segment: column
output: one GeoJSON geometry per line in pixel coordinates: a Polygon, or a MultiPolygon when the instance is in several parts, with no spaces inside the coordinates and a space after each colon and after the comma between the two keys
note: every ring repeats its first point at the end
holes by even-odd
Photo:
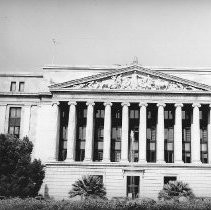
{"type": "Polygon", "coordinates": [[[201,107],[201,105],[197,103],[195,103],[192,105],[193,109],[193,120],[191,130],[191,162],[194,163],[198,164],[201,163],[200,152],[200,126],[199,111],[199,107],[201,107]]]}
{"type": "Polygon", "coordinates": [[[110,102],[106,102],[104,103],[105,109],[104,126],[104,138],[103,155],[103,162],[110,162],[110,158],[111,144],[111,109],[112,103],[110,102]]]}
{"type": "Polygon", "coordinates": [[[147,104],[145,103],[141,103],[139,104],[140,108],[140,112],[139,127],[139,163],[144,163],[148,162],[146,160],[146,135],[147,125],[146,110],[147,104]]]}
{"type": "Polygon", "coordinates": [[[94,122],[93,124],[94,118],[94,107],[95,103],[91,101],[90,101],[86,103],[87,107],[87,118],[86,135],[85,152],[85,157],[84,161],[91,162],[93,159],[93,133],[94,127],[93,129],[94,122]]]}
{"type": "Polygon", "coordinates": [[[209,106],[208,121],[208,163],[211,164],[211,103],[209,106]]]}
{"type": "Polygon", "coordinates": [[[121,151],[121,162],[126,163],[130,162],[128,160],[128,141],[129,125],[129,117],[128,112],[129,114],[128,108],[130,105],[130,103],[125,103],[125,102],[121,104],[122,106],[122,134],[121,151]]]}
{"type": "Polygon", "coordinates": [[[165,104],[163,103],[158,103],[157,105],[158,109],[158,113],[157,128],[157,163],[165,163],[164,158],[164,110],[165,104]]]}
{"type": "Polygon", "coordinates": [[[30,122],[31,114],[31,105],[25,105],[23,108],[24,112],[23,110],[23,121],[22,126],[21,130],[22,129],[20,138],[22,138],[27,136],[29,137],[30,122]]]}
{"type": "Polygon", "coordinates": [[[54,102],[52,103],[51,114],[53,116],[48,116],[51,118],[52,124],[48,126],[52,127],[51,128],[50,130],[52,138],[51,144],[49,146],[51,147],[49,148],[50,152],[49,161],[56,161],[57,159],[58,148],[59,138],[60,119],[59,108],[59,102],[54,102]]]}
{"type": "Polygon", "coordinates": [[[5,104],[6,105],[0,104],[0,134],[6,133],[5,132],[5,126],[6,112],[7,105],[5,104]]]}
{"type": "Polygon", "coordinates": [[[74,101],[70,101],[68,102],[69,108],[69,117],[68,122],[67,139],[67,156],[65,161],[71,162],[75,161],[75,155],[76,135],[76,107],[77,103],[74,101]]]}
{"type": "Polygon", "coordinates": [[[175,118],[174,135],[174,162],[177,163],[183,163],[182,156],[182,110],[183,104],[177,103],[179,104],[175,104],[175,118]]]}

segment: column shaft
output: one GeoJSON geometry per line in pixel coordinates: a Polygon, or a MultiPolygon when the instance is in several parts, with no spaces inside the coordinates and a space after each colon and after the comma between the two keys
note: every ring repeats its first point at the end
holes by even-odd
{"type": "Polygon", "coordinates": [[[160,104],[162,103],[158,104],[157,103],[158,109],[158,115],[157,132],[157,163],[162,163],[166,162],[164,160],[164,110],[165,104],[160,104]]]}
{"type": "Polygon", "coordinates": [[[129,125],[129,112],[128,108],[130,104],[128,103],[122,103],[122,133],[121,154],[121,162],[125,162],[125,163],[129,162],[128,159],[128,141],[129,125]]]}
{"type": "Polygon", "coordinates": [[[146,135],[147,125],[146,110],[147,104],[143,103],[141,103],[139,104],[140,108],[140,112],[139,127],[139,163],[146,163],[146,135]]]}
{"type": "Polygon", "coordinates": [[[175,104],[175,118],[174,135],[174,162],[177,163],[183,163],[182,156],[182,106],[184,105],[180,104],[175,104]]]}
{"type": "Polygon", "coordinates": [[[208,123],[208,163],[211,164],[211,103],[209,106],[209,111],[208,118],[209,116],[208,120],[209,118],[208,123]]]}
{"type": "Polygon", "coordinates": [[[191,130],[191,162],[194,163],[201,163],[200,152],[200,127],[199,110],[200,104],[193,104],[193,120],[191,130]]]}
{"type": "Polygon", "coordinates": [[[93,129],[94,122],[93,124],[94,118],[94,104],[96,103],[92,102],[87,102],[86,105],[88,106],[87,109],[87,118],[86,135],[85,152],[85,157],[84,161],[86,161],[91,162],[93,159],[93,133],[94,127],[93,129]]]}
{"type": "Polygon", "coordinates": [[[58,144],[59,134],[60,122],[59,124],[60,119],[59,110],[59,102],[53,102],[52,107],[52,113],[51,111],[52,117],[52,142],[49,149],[50,149],[50,154],[49,161],[56,161],[57,159],[58,144]]]}
{"type": "Polygon", "coordinates": [[[0,105],[0,114],[1,112],[0,117],[0,134],[6,133],[5,132],[5,125],[6,115],[6,111],[7,105],[0,105]]]}
{"type": "Polygon", "coordinates": [[[110,162],[110,158],[111,142],[111,109],[112,103],[110,102],[106,102],[105,104],[104,102],[105,109],[104,126],[104,138],[103,155],[103,162],[110,162]]]}
{"type": "Polygon", "coordinates": [[[78,103],[70,101],[69,103],[68,101],[68,105],[70,105],[69,110],[68,128],[67,135],[67,156],[65,161],[71,161],[69,162],[75,161],[75,154],[76,136],[76,104],[78,103]]]}
{"type": "Polygon", "coordinates": [[[31,112],[31,105],[26,105],[22,108],[24,109],[23,114],[23,120],[21,136],[20,138],[22,138],[27,136],[29,137],[30,122],[31,112]]]}

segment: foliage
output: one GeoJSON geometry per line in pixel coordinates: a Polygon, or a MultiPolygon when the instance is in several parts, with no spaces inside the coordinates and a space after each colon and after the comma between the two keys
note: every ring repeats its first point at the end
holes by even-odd
{"type": "Polygon", "coordinates": [[[189,199],[194,197],[194,195],[191,189],[188,185],[187,183],[183,183],[182,181],[170,181],[169,183],[164,185],[163,189],[159,192],[158,198],[160,199],[169,200],[174,199],[178,200],[180,197],[184,197],[189,199]]]}
{"type": "Polygon", "coordinates": [[[36,209],[45,210],[102,210],[135,210],[133,209],[142,210],[183,210],[190,210],[188,209],[197,210],[206,210],[211,209],[211,201],[207,199],[202,200],[200,199],[194,199],[184,202],[179,203],[172,200],[170,201],[159,201],[155,202],[150,199],[140,199],[130,200],[124,199],[124,201],[111,200],[93,199],[86,199],[78,201],[68,200],[57,201],[53,200],[37,200],[33,198],[19,199],[21,198],[14,198],[10,199],[0,200],[0,210],[23,210],[21,209],[30,210],[38,210],[36,209]]]}
{"type": "Polygon", "coordinates": [[[86,175],[88,176],[83,176],[82,179],[77,180],[72,186],[73,186],[73,188],[69,193],[70,197],[81,196],[81,198],[86,198],[90,197],[95,198],[106,198],[106,191],[101,178],[97,176],[86,175]]]}
{"type": "Polygon", "coordinates": [[[14,136],[1,134],[0,137],[0,195],[2,196],[11,197],[20,196],[18,197],[36,196],[41,186],[42,182],[44,178],[44,171],[43,166],[40,161],[35,159],[32,163],[31,160],[31,153],[33,148],[33,144],[29,140],[27,137],[22,140],[18,139],[14,136]]]}

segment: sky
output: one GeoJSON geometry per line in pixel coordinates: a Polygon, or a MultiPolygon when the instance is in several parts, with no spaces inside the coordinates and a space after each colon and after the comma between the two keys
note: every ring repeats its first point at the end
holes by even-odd
{"type": "Polygon", "coordinates": [[[139,63],[145,66],[168,67],[211,67],[211,0],[95,0],[0,0],[0,72],[35,71],[42,71],[42,67],[46,65],[106,65],[119,64],[123,65],[131,63],[134,56],[138,57],[139,63]]]}

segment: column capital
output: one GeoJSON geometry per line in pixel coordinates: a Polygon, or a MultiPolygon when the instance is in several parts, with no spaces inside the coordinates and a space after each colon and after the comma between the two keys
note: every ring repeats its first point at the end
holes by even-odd
{"type": "Polygon", "coordinates": [[[87,106],[91,105],[89,106],[94,106],[95,105],[94,101],[87,101],[86,104],[87,106]]]}
{"type": "Polygon", "coordinates": [[[211,104],[209,104],[209,108],[211,108],[211,104]]]}
{"type": "Polygon", "coordinates": [[[106,101],[105,103],[104,101],[104,106],[112,106],[112,102],[108,101],[106,101]]]}
{"type": "Polygon", "coordinates": [[[167,105],[165,103],[159,102],[158,104],[157,102],[157,107],[161,107],[159,106],[165,107],[167,105]]]}
{"type": "Polygon", "coordinates": [[[68,105],[75,105],[76,107],[77,103],[76,101],[75,101],[68,101],[68,105]]]}
{"type": "Polygon", "coordinates": [[[141,102],[139,104],[140,107],[144,106],[147,107],[149,105],[147,103],[141,102]]]}
{"type": "Polygon", "coordinates": [[[129,108],[130,104],[129,102],[122,102],[121,105],[124,106],[128,106],[129,108]]]}
{"type": "Polygon", "coordinates": [[[52,104],[52,106],[56,105],[59,106],[60,102],[58,101],[54,101],[56,102],[52,102],[51,106],[52,104]]]}
{"type": "Polygon", "coordinates": [[[183,107],[183,104],[181,103],[175,103],[174,106],[177,107],[183,107]]]}
{"type": "Polygon", "coordinates": [[[200,108],[201,106],[202,105],[198,103],[194,103],[193,102],[192,107],[196,107],[200,108]]]}

